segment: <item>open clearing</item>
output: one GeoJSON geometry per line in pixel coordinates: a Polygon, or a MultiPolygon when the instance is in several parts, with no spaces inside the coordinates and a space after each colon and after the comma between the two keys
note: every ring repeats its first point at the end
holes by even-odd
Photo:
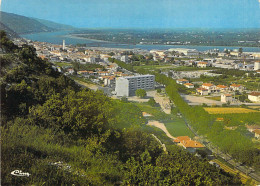
{"type": "Polygon", "coordinates": [[[222,105],[223,103],[219,101],[214,100],[205,98],[205,97],[200,96],[186,95],[181,95],[182,98],[190,105],[202,105],[204,103],[208,105],[222,105]]]}
{"type": "Polygon", "coordinates": [[[96,90],[94,91],[98,90],[98,85],[92,84],[77,80],[74,81],[77,82],[79,84],[89,88],[89,89],[96,90]]]}
{"type": "Polygon", "coordinates": [[[258,112],[259,112],[259,111],[243,108],[213,108],[205,107],[207,108],[203,108],[210,114],[230,114],[243,113],[258,112]]]}
{"type": "MultiPolygon", "coordinates": [[[[172,114],[167,114],[160,109],[160,107],[153,107],[149,105],[146,103],[133,103],[137,106],[143,111],[148,113],[152,115],[153,116],[149,117],[148,122],[153,121],[158,121],[158,122],[163,124],[167,131],[173,136],[188,136],[192,138],[194,135],[187,126],[182,118],[179,118],[175,116],[172,114]]],[[[148,125],[151,126],[155,126],[161,129],[161,128],[157,126],[162,126],[159,124],[156,125],[148,125]]]]}
{"type": "Polygon", "coordinates": [[[157,121],[148,121],[148,124],[146,125],[154,126],[158,128],[159,128],[164,131],[167,136],[172,139],[175,139],[175,137],[174,137],[169,133],[164,124],[157,121]]]}
{"type": "Polygon", "coordinates": [[[175,119],[172,121],[166,122],[164,123],[167,129],[172,135],[177,136],[189,136],[191,139],[192,137],[193,139],[194,135],[186,125],[183,119],[175,119]]]}

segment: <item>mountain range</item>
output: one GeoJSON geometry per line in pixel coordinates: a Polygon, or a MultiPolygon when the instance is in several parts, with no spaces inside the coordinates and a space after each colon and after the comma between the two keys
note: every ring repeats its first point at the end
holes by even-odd
{"type": "Polygon", "coordinates": [[[27,17],[11,13],[0,11],[0,30],[4,30],[6,31],[8,36],[11,37],[19,37],[19,34],[27,34],[41,32],[49,32],[63,30],[73,29],[74,27],[67,25],[61,24],[46,20],[34,18],[27,17]]]}

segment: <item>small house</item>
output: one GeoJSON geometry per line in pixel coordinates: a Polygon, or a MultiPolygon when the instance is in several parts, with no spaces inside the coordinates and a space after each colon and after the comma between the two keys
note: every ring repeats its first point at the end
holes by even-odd
{"type": "Polygon", "coordinates": [[[191,83],[185,83],[184,86],[188,88],[194,88],[194,85],[191,83]]]}
{"type": "Polygon", "coordinates": [[[227,102],[232,103],[233,102],[233,98],[231,94],[222,94],[221,97],[221,102],[225,103],[229,103],[227,102]]]}
{"type": "Polygon", "coordinates": [[[208,62],[198,62],[197,66],[200,68],[205,68],[209,66],[208,62]]]}
{"type": "Polygon", "coordinates": [[[204,88],[198,88],[196,89],[197,93],[198,94],[203,96],[204,95],[208,95],[208,90],[204,88]]]}
{"type": "Polygon", "coordinates": [[[260,92],[253,92],[248,95],[248,99],[253,102],[260,102],[260,92]]]}
{"type": "Polygon", "coordinates": [[[179,84],[185,85],[183,84],[189,83],[189,81],[185,79],[179,79],[175,81],[179,84]]]}
{"type": "Polygon", "coordinates": [[[242,85],[238,84],[234,84],[230,85],[231,90],[235,91],[239,91],[240,92],[244,90],[244,87],[242,85]]]}

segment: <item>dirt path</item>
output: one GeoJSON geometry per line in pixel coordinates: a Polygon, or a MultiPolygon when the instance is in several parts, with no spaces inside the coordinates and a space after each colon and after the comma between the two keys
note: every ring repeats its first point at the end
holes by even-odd
{"type": "Polygon", "coordinates": [[[89,88],[96,91],[98,88],[98,86],[96,85],[87,83],[82,81],[76,80],[74,81],[77,82],[79,84],[89,88]]]}
{"type": "Polygon", "coordinates": [[[155,91],[151,91],[147,92],[147,95],[155,98],[154,99],[158,104],[159,102],[160,106],[165,113],[167,114],[171,114],[171,110],[170,99],[166,96],[161,95],[159,94],[155,91]]]}
{"type": "Polygon", "coordinates": [[[164,131],[167,136],[172,139],[177,139],[171,135],[168,131],[164,124],[159,122],[160,121],[153,121],[149,120],[147,125],[154,126],[164,131]]]}
{"type": "Polygon", "coordinates": [[[164,151],[164,152],[168,152],[167,151],[165,144],[162,143],[158,137],[153,134],[151,134],[160,144],[164,151]]]}

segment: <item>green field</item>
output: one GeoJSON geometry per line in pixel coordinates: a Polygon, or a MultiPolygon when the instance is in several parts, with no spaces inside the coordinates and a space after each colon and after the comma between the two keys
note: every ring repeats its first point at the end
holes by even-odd
{"type": "Polygon", "coordinates": [[[172,119],[173,119],[173,115],[165,114],[167,113],[162,112],[160,107],[153,107],[149,105],[146,103],[132,103],[139,107],[142,111],[146,112],[152,115],[152,117],[149,117],[149,120],[157,120],[162,122],[169,121],[172,119]]]}
{"type": "Polygon", "coordinates": [[[161,122],[164,123],[167,129],[172,136],[184,136],[194,137],[194,135],[189,129],[186,125],[183,119],[176,116],[172,114],[165,114],[165,113],[161,111],[160,107],[153,107],[149,105],[146,103],[133,103],[137,106],[143,111],[153,115],[152,117],[147,118],[147,120],[156,120],[161,122]]]}
{"type": "Polygon", "coordinates": [[[139,66],[134,66],[134,70],[137,70],[141,68],[148,70],[161,69],[169,69],[174,68],[173,65],[143,65],[139,66]]]}
{"type": "Polygon", "coordinates": [[[177,118],[172,121],[166,122],[164,123],[167,129],[171,135],[176,136],[188,136],[192,138],[193,136],[194,138],[194,134],[189,129],[186,125],[183,119],[179,118],[177,118]]]}
{"type": "Polygon", "coordinates": [[[189,71],[206,70],[210,70],[217,69],[219,68],[212,67],[202,68],[186,66],[182,66],[176,67],[172,65],[143,65],[139,66],[134,66],[134,70],[137,70],[142,68],[148,70],[152,70],[159,69],[163,71],[166,70],[183,71],[189,71]]]}
{"type": "Polygon", "coordinates": [[[70,63],[59,62],[55,62],[55,65],[62,67],[69,66],[73,67],[72,66],[72,64],[70,63]]]}
{"type": "Polygon", "coordinates": [[[204,70],[208,70],[219,69],[215,67],[200,68],[196,67],[184,66],[179,66],[181,67],[177,67],[172,70],[177,71],[191,71],[204,70]]]}

